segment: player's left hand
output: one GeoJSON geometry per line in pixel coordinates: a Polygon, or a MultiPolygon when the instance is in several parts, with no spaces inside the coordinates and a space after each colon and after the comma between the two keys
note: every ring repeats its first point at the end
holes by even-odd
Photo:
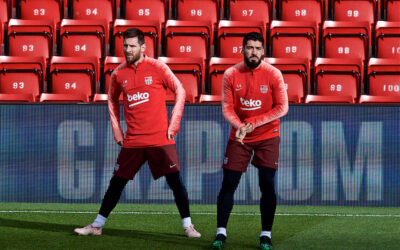
{"type": "Polygon", "coordinates": [[[168,132],[167,131],[167,136],[168,140],[170,140],[174,138],[174,135],[172,133],[168,132]]]}

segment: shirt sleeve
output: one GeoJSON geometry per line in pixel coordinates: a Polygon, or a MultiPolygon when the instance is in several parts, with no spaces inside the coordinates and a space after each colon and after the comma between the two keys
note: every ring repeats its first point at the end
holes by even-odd
{"type": "Polygon", "coordinates": [[[114,138],[117,143],[121,141],[123,141],[123,137],[124,137],[120,122],[120,112],[119,97],[121,93],[121,90],[118,84],[116,79],[117,79],[115,72],[113,72],[111,76],[111,80],[108,93],[108,106],[111,124],[112,129],[114,138]]]}
{"type": "Polygon", "coordinates": [[[224,117],[227,121],[233,128],[238,129],[244,125],[240,119],[237,115],[234,109],[233,96],[233,89],[232,76],[233,72],[232,70],[228,70],[224,73],[223,77],[222,96],[222,112],[224,117]]]}
{"type": "Polygon", "coordinates": [[[170,122],[168,129],[168,133],[172,134],[174,136],[179,132],[179,128],[181,119],[183,113],[186,95],[186,92],[178,78],[176,77],[167,65],[163,65],[162,68],[163,73],[164,71],[165,83],[166,87],[170,89],[175,95],[175,103],[174,107],[172,111],[170,122]]]}
{"type": "Polygon", "coordinates": [[[279,70],[275,70],[271,72],[273,74],[272,79],[272,88],[273,108],[269,111],[267,113],[252,117],[245,119],[245,123],[250,123],[253,125],[253,129],[263,125],[275,120],[287,114],[288,110],[288,98],[286,89],[285,89],[283,77],[279,70]]]}

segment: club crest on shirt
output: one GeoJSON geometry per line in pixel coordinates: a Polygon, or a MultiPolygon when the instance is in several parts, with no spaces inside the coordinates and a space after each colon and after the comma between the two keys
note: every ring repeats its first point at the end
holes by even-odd
{"type": "Polygon", "coordinates": [[[268,85],[260,85],[260,92],[264,94],[268,92],[268,85]]]}
{"type": "Polygon", "coordinates": [[[239,91],[243,89],[241,88],[243,88],[241,84],[240,83],[236,85],[235,91],[239,91]]]}
{"type": "Polygon", "coordinates": [[[124,80],[122,86],[124,88],[127,86],[128,82],[128,80],[124,80]]]}
{"type": "Polygon", "coordinates": [[[148,76],[144,78],[145,84],[147,85],[151,85],[152,83],[152,76],[148,76]]]}

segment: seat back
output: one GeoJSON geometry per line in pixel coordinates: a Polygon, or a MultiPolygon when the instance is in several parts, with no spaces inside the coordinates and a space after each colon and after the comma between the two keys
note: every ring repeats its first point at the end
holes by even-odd
{"type": "Polygon", "coordinates": [[[159,53],[159,45],[161,37],[161,24],[157,21],[142,21],[128,20],[116,19],[114,23],[113,36],[113,47],[114,55],[118,57],[124,57],[123,46],[123,32],[128,29],[133,28],[137,28],[144,32],[145,38],[146,49],[145,54],[150,57],[157,58],[159,53]]]}
{"type": "Polygon", "coordinates": [[[103,87],[104,87],[102,92],[106,93],[107,95],[110,84],[111,76],[111,75],[115,68],[116,68],[122,63],[126,60],[125,59],[124,57],[106,57],[105,59],[103,73],[104,84],[103,87]]]}
{"type": "Polygon", "coordinates": [[[165,23],[166,19],[169,17],[168,12],[167,0],[121,0],[121,6],[123,17],[128,20],[141,20],[146,21],[148,20],[157,21],[160,23],[165,23]]]}
{"type": "Polygon", "coordinates": [[[46,70],[44,58],[40,57],[20,57],[0,56],[0,94],[14,94],[31,95],[35,101],[39,96],[43,89],[44,81],[46,74],[46,70]]]}
{"type": "Polygon", "coordinates": [[[270,36],[270,56],[277,58],[306,58],[310,61],[314,59],[318,52],[317,50],[318,38],[318,31],[315,23],[311,22],[300,22],[278,21],[272,21],[271,25],[270,36]]]}
{"type": "Polygon", "coordinates": [[[220,15],[220,8],[221,0],[177,0],[176,3],[177,16],[176,17],[177,20],[188,21],[196,21],[211,22],[213,27],[213,31],[219,19],[220,15]]]}
{"type": "Polygon", "coordinates": [[[375,42],[375,57],[382,58],[400,58],[400,22],[394,22],[378,21],[376,25],[375,42]]]}
{"type": "Polygon", "coordinates": [[[53,46],[55,42],[56,34],[56,29],[53,21],[49,20],[28,20],[10,19],[9,23],[8,32],[8,43],[9,47],[8,49],[10,57],[11,56],[44,57],[44,58],[49,59],[53,54],[53,46]]]}
{"type": "Polygon", "coordinates": [[[280,10],[280,14],[281,20],[286,21],[309,21],[317,23],[319,25],[321,25],[324,18],[324,10],[326,2],[325,0],[287,0],[281,1],[280,10]]]}
{"type": "Polygon", "coordinates": [[[399,22],[400,20],[399,10],[400,8],[400,1],[394,0],[384,0],[383,3],[384,14],[385,12],[386,14],[385,20],[393,22],[399,22]]]}
{"type": "MultiPolygon", "coordinates": [[[[193,103],[197,101],[202,91],[204,76],[204,72],[205,68],[204,65],[204,61],[200,58],[174,58],[160,57],[157,59],[167,64],[175,75],[181,82],[186,92],[186,102],[193,103]]],[[[169,89],[167,92],[167,100],[171,101],[175,99],[175,95],[169,89]]]]}
{"type": "Polygon", "coordinates": [[[209,23],[189,21],[180,21],[170,20],[166,22],[165,35],[165,46],[166,52],[165,54],[169,57],[198,58],[202,58],[204,59],[208,58],[210,54],[210,50],[211,32],[209,23]]]}
{"type": "Polygon", "coordinates": [[[246,21],[250,22],[253,21],[262,22],[266,24],[269,24],[272,17],[272,8],[270,0],[228,0],[228,16],[231,21],[246,21]]]}
{"type": "Polygon", "coordinates": [[[76,20],[64,19],[61,24],[60,35],[60,51],[62,56],[71,57],[92,57],[103,58],[106,54],[106,49],[108,38],[108,26],[105,20],[76,20]]]}
{"type": "Polygon", "coordinates": [[[208,91],[211,95],[222,96],[223,75],[226,69],[242,61],[244,59],[236,58],[225,58],[214,57],[210,58],[209,66],[209,70],[208,91]]]}
{"type": "Polygon", "coordinates": [[[368,59],[369,55],[371,35],[370,26],[367,22],[351,22],[329,21],[325,21],[323,25],[322,39],[323,41],[323,56],[330,58],[359,58],[363,60],[368,59]]]}
{"type": "Polygon", "coordinates": [[[116,16],[116,8],[114,0],[84,0],[86,1],[78,0],[69,0],[69,16],[71,19],[82,20],[101,20],[105,19],[107,21],[108,25],[112,25],[113,21],[116,16]]]}
{"type": "Polygon", "coordinates": [[[88,57],[81,58],[77,57],[62,57],[54,56],[51,61],[50,66],[50,73],[49,77],[50,85],[50,91],[54,94],[66,94],[71,95],[78,94],[82,94],[88,97],[93,95],[97,87],[97,82],[99,73],[98,69],[99,67],[97,58],[93,57],[92,58],[88,57]]]}
{"type": "Polygon", "coordinates": [[[333,0],[332,9],[333,7],[333,20],[338,21],[363,22],[367,22],[371,25],[373,25],[377,19],[376,12],[377,14],[376,8],[376,4],[375,0],[333,0]]]}
{"type": "Polygon", "coordinates": [[[304,98],[308,92],[308,87],[310,79],[310,62],[305,58],[264,58],[264,60],[275,67],[281,71],[285,83],[285,87],[287,91],[289,102],[294,103],[300,103],[304,102],[304,98]]]}
{"type": "Polygon", "coordinates": [[[232,58],[236,57],[239,58],[243,58],[243,55],[241,53],[244,35],[249,32],[257,32],[263,35],[264,40],[266,44],[266,28],[265,23],[261,22],[250,22],[232,21],[220,20],[218,27],[218,36],[217,40],[218,44],[218,52],[220,57],[227,58],[232,58]]]}
{"type": "Polygon", "coordinates": [[[16,9],[19,17],[24,20],[52,20],[55,24],[59,25],[61,20],[63,17],[64,8],[63,4],[63,0],[24,0],[22,1],[16,1],[17,5],[16,4],[16,9]]]}
{"type": "Polygon", "coordinates": [[[368,65],[367,87],[370,95],[379,96],[400,96],[400,61],[397,59],[386,59],[370,58],[368,65]]]}
{"type": "Polygon", "coordinates": [[[1,22],[4,26],[4,23],[7,23],[11,16],[12,10],[12,6],[11,1],[7,0],[0,0],[0,24],[1,22]]]}

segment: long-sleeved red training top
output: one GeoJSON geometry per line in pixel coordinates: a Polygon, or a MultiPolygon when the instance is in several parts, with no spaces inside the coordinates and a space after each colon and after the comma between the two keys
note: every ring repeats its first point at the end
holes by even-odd
{"type": "Polygon", "coordinates": [[[285,90],[283,77],[280,71],[263,60],[257,69],[251,69],[245,66],[244,62],[239,63],[226,70],[223,77],[222,104],[222,111],[225,118],[232,127],[230,135],[230,140],[235,140],[235,134],[236,130],[250,122],[255,130],[247,135],[242,142],[251,142],[263,140],[279,136],[280,121],[279,118],[285,115],[288,111],[288,102],[287,91],[285,90]]]}
{"type": "Polygon", "coordinates": [[[175,143],[174,139],[168,140],[167,135],[168,130],[173,136],[178,133],[180,122],[184,107],[185,99],[185,91],[180,82],[165,63],[145,56],[143,61],[139,62],[137,66],[125,62],[118,66],[113,72],[111,76],[111,81],[108,94],[108,106],[114,138],[117,143],[123,140],[123,146],[129,148],[161,146],[175,143]],[[172,113],[170,123],[168,120],[168,115],[166,107],[166,93],[167,87],[175,93],[176,99],[172,113]],[[127,126],[127,130],[124,137],[120,122],[120,115],[119,98],[121,91],[123,94],[123,106],[124,114],[127,126]]]}

